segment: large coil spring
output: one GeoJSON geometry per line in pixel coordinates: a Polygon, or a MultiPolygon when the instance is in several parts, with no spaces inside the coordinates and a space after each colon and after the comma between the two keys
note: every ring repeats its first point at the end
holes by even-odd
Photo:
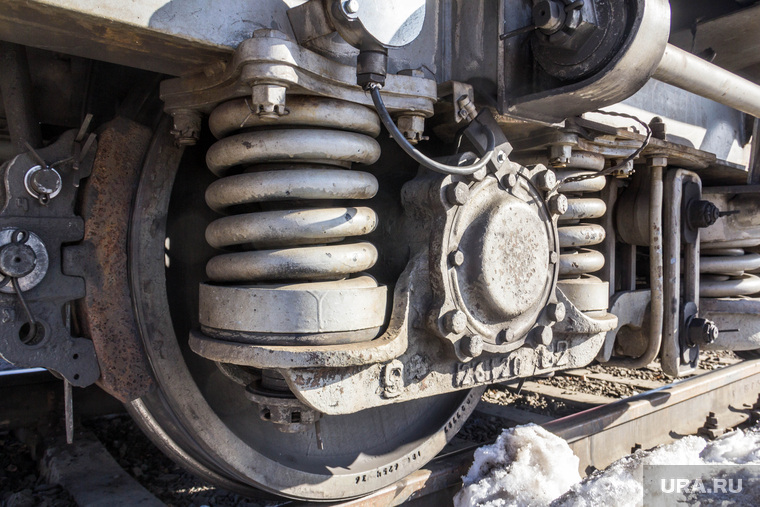
{"type": "MultiPolygon", "coordinates": [[[[212,258],[207,265],[207,275],[213,282],[244,284],[298,282],[338,281],[372,267],[377,259],[377,249],[369,242],[341,243],[344,239],[369,233],[376,228],[377,218],[374,210],[327,201],[372,198],[378,190],[378,180],[369,173],[350,170],[352,163],[372,164],[380,157],[380,147],[373,138],[380,133],[380,122],[373,110],[363,106],[333,99],[303,96],[288,96],[288,115],[275,120],[260,117],[252,111],[247,100],[239,99],[223,103],[212,112],[208,122],[212,132],[219,140],[208,150],[206,159],[209,169],[220,178],[207,188],[206,201],[213,210],[229,215],[211,222],[206,231],[206,240],[213,247],[234,250],[212,258]]],[[[371,277],[344,281],[353,287],[358,283],[376,284],[371,277]]]]}
{"type": "MultiPolygon", "coordinates": [[[[560,260],[559,275],[560,279],[569,279],[578,278],[599,271],[604,267],[605,259],[602,253],[589,247],[600,244],[605,240],[606,234],[604,227],[598,224],[584,222],[584,220],[598,219],[604,216],[607,210],[605,202],[600,198],[586,197],[582,194],[602,191],[606,184],[606,179],[603,175],[599,177],[565,183],[560,186],[559,190],[568,197],[568,209],[559,219],[558,230],[560,249],[560,260]]],[[[557,172],[558,180],[592,173],[584,170],[569,169],[557,172]]]]}
{"type": "Polygon", "coordinates": [[[742,248],[716,248],[717,245],[711,245],[702,249],[700,260],[700,297],[707,298],[714,298],[747,296],[760,293],[760,277],[755,275],[760,269],[760,254],[747,252],[742,248]]]}

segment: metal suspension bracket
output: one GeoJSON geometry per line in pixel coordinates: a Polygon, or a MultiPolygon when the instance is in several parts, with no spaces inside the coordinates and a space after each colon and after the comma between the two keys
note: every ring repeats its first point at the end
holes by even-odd
{"type": "Polygon", "coordinates": [[[84,221],[73,212],[79,181],[89,176],[95,156],[95,135],[86,136],[86,125],[78,132],[74,130],[66,132],[54,143],[44,148],[17,156],[5,164],[1,170],[5,188],[0,215],[0,271],[3,275],[3,284],[0,288],[0,354],[11,363],[24,367],[45,367],[58,373],[73,385],[83,387],[95,382],[100,374],[93,344],[89,339],[72,336],[65,316],[69,313],[68,304],[85,296],[84,279],[68,275],[66,244],[82,240],[84,233],[84,221]]]}

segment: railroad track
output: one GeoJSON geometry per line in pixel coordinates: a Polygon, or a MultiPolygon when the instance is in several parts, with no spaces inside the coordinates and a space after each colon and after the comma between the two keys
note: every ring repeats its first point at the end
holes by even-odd
{"type": "MultiPolygon", "coordinates": [[[[702,433],[712,437],[758,416],[758,395],[760,391],[760,360],[739,362],[713,371],[702,371],[697,375],[671,384],[647,379],[623,378],[585,369],[563,372],[563,378],[623,385],[644,392],[618,400],[602,395],[557,386],[548,380],[534,380],[501,386],[505,390],[550,398],[574,410],[573,414],[557,418],[515,407],[482,401],[476,410],[476,417],[495,421],[502,428],[531,422],[536,423],[566,440],[580,460],[582,474],[601,469],[638,448],[648,449],[671,441],[683,435],[702,433]]],[[[471,464],[474,450],[488,442],[474,442],[456,438],[439,456],[422,469],[400,481],[369,496],[335,505],[370,507],[396,505],[407,502],[420,505],[447,505],[471,464]]],[[[50,415],[63,409],[63,392],[59,381],[45,371],[28,371],[20,374],[0,373],[0,396],[9,401],[0,408],[0,431],[36,425],[56,419],[50,415]]],[[[75,403],[80,417],[94,417],[122,410],[119,404],[97,389],[75,390],[75,403]]],[[[80,505],[88,504],[93,496],[93,484],[98,484],[97,477],[90,477],[90,484],[84,486],[73,483],[65,485],[80,505]]],[[[124,471],[121,476],[125,483],[119,501],[137,484],[124,471]]],[[[80,444],[88,448],[86,455],[98,454],[96,442],[86,439],[80,444]]],[[[296,506],[319,505],[300,502],[286,502],[278,504],[296,506]]],[[[76,479],[84,474],[78,470],[63,481],[76,479]]],[[[146,491],[135,490],[136,498],[145,496],[146,491]]],[[[161,503],[148,495],[149,505],[161,503]]],[[[98,461],[97,467],[105,470],[107,466],[98,461]]]]}

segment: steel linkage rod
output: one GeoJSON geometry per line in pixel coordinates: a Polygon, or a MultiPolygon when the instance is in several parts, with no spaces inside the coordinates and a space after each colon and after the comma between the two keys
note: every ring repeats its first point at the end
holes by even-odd
{"type": "Polygon", "coordinates": [[[658,67],[652,77],[658,80],[733,108],[756,117],[760,118],[760,85],[754,83],[675,46],[668,44],[658,67]]]}

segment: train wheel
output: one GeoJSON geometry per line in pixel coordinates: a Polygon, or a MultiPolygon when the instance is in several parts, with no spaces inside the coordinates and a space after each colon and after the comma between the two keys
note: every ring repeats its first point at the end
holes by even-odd
{"type": "Polygon", "coordinates": [[[166,121],[159,128],[147,155],[134,203],[129,235],[129,269],[132,298],[140,331],[156,379],[157,389],[129,405],[129,411],[141,427],[163,451],[207,481],[252,495],[257,489],[296,499],[329,500],[357,497],[392,483],[415,470],[434,457],[461,426],[478,401],[481,390],[465,391],[339,416],[324,416],[312,430],[286,434],[258,417],[256,406],[247,399],[243,389],[224,375],[215,363],[196,355],[188,346],[188,333],[197,323],[198,283],[203,279],[205,263],[213,254],[204,239],[204,227],[212,218],[202,201],[204,192],[213,177],[205,167],[203,152],[190,147],[184,155],[174,144],[166,121]]]}

